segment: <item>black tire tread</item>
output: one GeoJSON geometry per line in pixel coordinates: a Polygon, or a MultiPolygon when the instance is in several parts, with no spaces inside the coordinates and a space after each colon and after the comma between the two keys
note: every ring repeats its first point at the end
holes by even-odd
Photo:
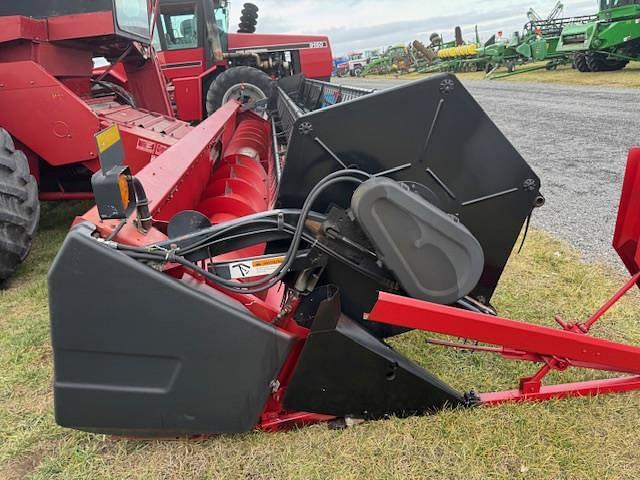
{"type": "Polygon", "coordinates": [[[101,86],[112,91],[123,101],[131,107],[136,108],[136,103],[135,99],[131,93],[124,88],[119,85],[112,82],[101,80],[103,81],[96,82],[96,84],[101,86]]]}
{"type": "Polygon", "coordinates": [[[253,67],[243,66],[231,68],[220,74],[210,86],[206,98],[206,109],[209,116],[222,106],[222,100],[229,88],[240,83],[246,83],[255,85],[264,91],[267,96],[271,96],[274,86],[273,82],[267,74],[260,70],[253,67]]]}
{"type": "Polygon", "coordinates": [[[12,138],[4,129],[0,128],[0,283],[11,277],[17,268],[26,258],[31,248],[33,239],[37,230],[40,212],[37,181],[30,173],[27,159],[24,154],[15,148],[12,138]]]}
{"type": "Polygon", "coordinates": [[[596,72],[603,72],[622,70],[630,62],[622,60],[615,60],[607,59],[605,55],[597,52],[590,52],[585,55],[585,59],[591,71],[596,72]]]}
{"type": "Polygon", "coordinates": [[[574,59],[574,63],[576,67],[577,70],[582,73],[587,73],[591,71],[591,70],[588,63],[587,62],[586,55],[582,53],[579,53],[575,55],[574,59]]]}

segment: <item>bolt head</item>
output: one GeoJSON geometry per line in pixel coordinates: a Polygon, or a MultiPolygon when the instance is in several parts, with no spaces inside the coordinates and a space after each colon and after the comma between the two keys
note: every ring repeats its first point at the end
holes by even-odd
{"type": "Polygon", "coordinates": [[[455,83],[452,79],[448,78],[445,78],[440,84],[440,89],[441,93],[446,95],[447,94],[452,93],[455,88],[455,83]]]}
{"type": "Polygon", "coordinates": [[[301,124],[300,124],[298,128],[300,134],[305,136],[311,134],[313,131],[313,125],[309,122],[305,122],[301,124]]]}

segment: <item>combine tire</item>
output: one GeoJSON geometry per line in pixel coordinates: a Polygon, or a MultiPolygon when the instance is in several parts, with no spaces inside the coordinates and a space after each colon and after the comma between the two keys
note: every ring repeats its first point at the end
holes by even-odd
{"type": "Polygon", "coordinates": [[[208,115],[212,114],[223,105],[232,99],[251,108],[256,102],[270,97],[273,90],[273,82],[267,74],[253,67],[242,66],[231,68],[219,75],[209,88],[206,99],[206,106],[208,115]]]}
{"type": "Polygon", "coordinates": [[[590,72],[591,70],[588,63],[587,62],[586,55],[582,53],[576,53],[574,59],[574,63],[575,67],[578,71],[583,73],[590,72]]]}
{"type": "Polygon", "coordinates": [[[5,130],[0,128],[0,285],[6,280],[13,275],[19,264],[23,262],[31,249],[32,241],[37,229],[40,211],[37,182],[29,172],[28,162],[26,156],[15,148],[12,138],[5,130]]]}
{"type": "Polygon", "coordinates": [[[598,54],[594,54],[590,52],[585,55],[585,60],[591,72],[597,72],[604,71],[604,66],[598,54]]]}
{"type": "Polygon", "coordinates": [[[591,71],[596,72],[603,72],[620,70],[626,67],[629,62],[624,60],[607,59],[605,55],[600,53],[594,52],[590,52],[585,55],[587,63],[591,71]]]}

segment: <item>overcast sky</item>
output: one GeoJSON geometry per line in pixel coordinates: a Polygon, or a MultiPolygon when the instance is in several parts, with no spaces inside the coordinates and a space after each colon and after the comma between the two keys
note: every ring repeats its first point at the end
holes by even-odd
{"type": "MultiPolygon", "coordinates": [[[[474,27],[477,23],[483,41],[501,29],[505,33],[520,30],[527,21],[526,14],[531,6],[545,17],[558,0],[335,0],[250,0],[260,7],[258,29],[259,33],[298,33],[325,34],[330,37],[335,55],[342,55],[352,51],[387,46],[399,43],[407,43],[415,39],[426,41],[429,33],[436,32],[443,34],[446,40],[453,38],[453,28],[457,25],[462,26],[465,39],[473,40],[474,27]]],[[[564,17],[596,13],[597,0],[565,0],[564,17]]],[[[232,0],[231,25],[236,28],[244,1],[240,0],[232,0]]]]}

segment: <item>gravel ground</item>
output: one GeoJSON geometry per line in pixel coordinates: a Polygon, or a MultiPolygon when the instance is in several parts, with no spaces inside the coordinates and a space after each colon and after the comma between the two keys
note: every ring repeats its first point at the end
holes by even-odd
{"type": "MultiPolygon", "coordinates": [[[[640,101],[640,90],[628,89],[487,81],[466,81],[465,85],[493,120],[540,176],[547,204],[534,214],[533,225],[559,236],[581,251],[586,259],[592,261],[603,261],[618,266],[622,264],[611,247],[611,243],[628,149],[640,144],[640,115],[636,112],[640,101]]],[[[369,88],[381,89],[405,82],[400,80],[342,79],[341,82],[369,88]]]]}

